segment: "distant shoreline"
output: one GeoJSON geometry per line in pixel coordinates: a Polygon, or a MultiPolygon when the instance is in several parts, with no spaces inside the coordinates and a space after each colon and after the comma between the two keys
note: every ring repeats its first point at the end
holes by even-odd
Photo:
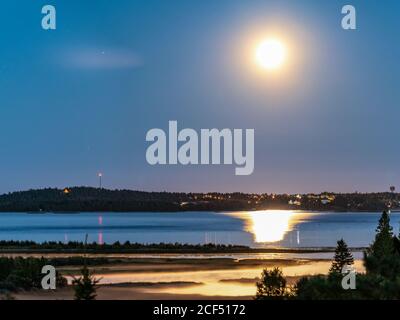
{"type": "MultiPolygon", "coordinates": [[[[5,241],[3,239],[0,243],[0,254],[26,254],[30,253],[45,254],[106,254],[205,254],[243,254],[296,253],[300,254],[305,253],[325,253],[334,252],[335,247],[318,247],[296,248],[254,248],[246,246],[234,245],[227,245],[201,244],[195,245],[189,244],[173,243],[144,244],[127,242],[122,244],[118,242],[111,244],[105,244],[89,243],[86,245],[81,242],[71,242],[67,243],[57,242],[50,242],[38,243],[31,241],[5,241]]],[[[355,247],[350,250],[361,252],[367,248],[362,247],[355,247]]]]}
{"type": "Polygon", "coordinates": [[[318,194],[309,193],[305,194],[299,194],[235,193],[187,193],[165,192],[151,192],[128,190],[110,190],[101,188],[83,187],[67,187],[63,189],[52,188],[21,191],[0,195],[0,212],[20,212],[39,213],[43,212],[62,213],[93,212],[181,212],[196,211],[200,212],[207,211],[219,212],[230,211],[287,210],[301,210],[325,212],[381,212],[390,208],[394,210],[400,210],[400,194],[388,192],[372,193],[339,193],[325,192],[318,194]]]}

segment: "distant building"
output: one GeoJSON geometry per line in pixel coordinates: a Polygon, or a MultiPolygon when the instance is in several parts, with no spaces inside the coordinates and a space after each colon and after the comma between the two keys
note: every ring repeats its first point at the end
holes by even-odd
{"type": "Polygon", "coordinates": [[[301,202],[297,200],[289,200],[288,204],[290,205],[294,205],[299,206],[301,205],[301,202]]]}
{"type": "Polygon", "coordinates": [[[334,201],[335,200],[335,196],[333,195],[328,194],[324,194],[320,196],[321,202],[321,203],[325,205],[330,203],[334,201]]]}

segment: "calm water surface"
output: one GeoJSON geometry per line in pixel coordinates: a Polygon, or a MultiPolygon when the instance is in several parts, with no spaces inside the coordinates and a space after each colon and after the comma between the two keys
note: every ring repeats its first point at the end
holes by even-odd
{"type": "MultiPolygon", "coordinates": [[[[287,247],[291,248],[312,247],[330,247],[335,246],[337,239],[344,238],[351,247],[364,247],[370,244],[374,236],[380,213],[351,213],[288,211],[269,211],[224,213],[204,212],[162,213],[99,213],[53,214],[0,213],[0,240],[31,240],[39,242],[54,240],[59,241],[84,240],[85,234],[89,234],[89,241],[95,241],[101,243],[123,242],[127,241],[144,243],[175,242],[196,244],[200,243],[239,244],[255,247],[287,247]]],[[[391,223],[395,233],[399,232],[400,213],[391,213],[391,223]]]]}

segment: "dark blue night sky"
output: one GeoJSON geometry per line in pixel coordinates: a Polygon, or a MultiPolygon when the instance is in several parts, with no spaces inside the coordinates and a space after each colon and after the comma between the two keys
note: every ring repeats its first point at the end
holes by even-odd
{"type": "Polygon", "coordinates": [[[327,1],[210,0],[194,1],[162,0],[124,1],[76,0],[60,1],[4,0],[0,5],[0,193],[31,188],[97,185],[96,173],[102,170],[104,187],[148,190],[273,192],[372,191],[387,190],[388,186],[400,182],[399,120],[400,116],[400,41],[400,2],[371,0],[327,1]],[[167,129],[169,120],[177,120],[180,128],[255,128],[255,172],[250,176],[235,176],[232,166],[149,166],[146,161],[146,132],[153,127],[167,129]],[[281,75],[270,76],[256,72],[247,60],[252,42],[259,34],[277,32],[291,46],[288,54],[291,63],[281,75]],[[57,30],[44,31],[41,27],[41,7],[50,3],[57,8],[57,30]],[[357,30],[346,31],[341,28],[341,7],[349,3],[357,8],[357,30]]]}

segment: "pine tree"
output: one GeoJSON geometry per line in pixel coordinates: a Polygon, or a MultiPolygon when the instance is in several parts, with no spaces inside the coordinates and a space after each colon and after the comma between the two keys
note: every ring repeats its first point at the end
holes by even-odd
{"type": "Polygon", "coordinates": [[[74,278],[73,283],[75,294],[75,300],[93,300],[96,298],[97,294],[96,295],[97,284],[99,283],[100,279],[96,279],[90,272],[86,265],[86,263],[81,270],[81,274],[82,276],[78,278],[74,278]]]}
{"type": "Polygon", "coordinates": [[[394,247],[392,227],[390,225],[390,218],[388,212],[384,210],[377,226],[375,240],[371,247],[371,254],[378,259],[380,259],[390,255],[394,253],[394,247]]]}
{"type": "Polygon", "coordinates": [[[337,274],[337,273],[341,274],[344,266],[349,265],[349,266],[354,264],[354,261],[353,256],[348,247],[346,243],[342,238],[341,240],[337,241],[337,246],[335,250],[335,253],[334,260],[330,269],[330,273],[333,274],[333,273],[337,274]]]}
{"type": "Polygon", "coordinates": [[[261,280],[257,284],[257,289],[256,298],[257,300],[268,299],[282,299],[288,296],[287,291],[286,284],[286,280],[283,276],[282,272],[279,268],[275,268],[271,270],[265,269],[263,270],[261,280]]]}
{"type": "Polygon", "coordinates": [[[84,248],[84,264],[81,270],[81,277],[77,278],[74,277],[72,282],[75,293],[75,300],[95,300],[97,295],[96,293],[97,285],[100,281],[100,279],[96,279],[91,273],[87,266],[86,255],[87,242],[88,238],[88,233],[85,237],[84,248]]]}
{"type": "Polygon", "coordinates": [[[388,212],[384,211],[379,221],[374,242],[372,244],[367,250],[364,255],[364,263],[367,273],[377,275],[394,280],[400,273],[400,257],[396,249],[397,245],[396,237],[394,237],[388,212]]]}

